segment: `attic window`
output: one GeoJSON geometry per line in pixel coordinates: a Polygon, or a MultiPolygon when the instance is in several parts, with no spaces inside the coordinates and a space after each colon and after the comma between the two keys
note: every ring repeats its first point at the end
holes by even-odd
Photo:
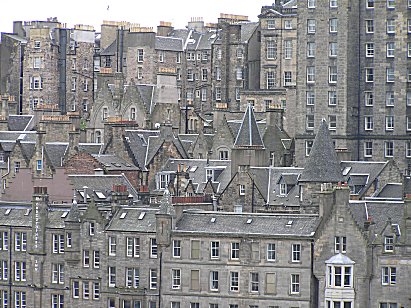
{"type": "Polygon", "coordinates": [[[196,166],[192,166],[189,171],[190,172],[195,172],[196,171],[198,167],[196,166]]]}
{"type": "Polygon", "coordinates": [[[123,212],[120,217],[120,219],[124,219],[126,217],[127,213],[128,212],[123,212]]]}
{"type": "Polygon", "coordinates": [[[342,172],[343,174],[343,176],[345,176],[350,172],[351,168],[352,167],[345,167],[342,172]]]}
{"type": "Polygon", "coordinates": [[[26,211],[24,215],[24,216],[28,216],[30,214],[31,210],[32,209],[26,209],[26,211]]]}
{"type": "Polygon", "coordinates": [[[5,215],[9,215],[11,211],[11,209],[10,208],[6,210],[5,215]]]}
{"type": "Polygon", "coordinates": [[[253,220],[254,219],[250,218],[246,220],[248,221],[245,223],[250,224],[251,224],[253,220]]]}
{"type": "Polygon", "coordinates": [[[99,199],[106,199],[106,197],[102,192],[96,191],[95,193],[99,199]]]}
{"type": "Polygon", "coordinates": [[[215,223],[216,219],[215,217],[212,217],[210,221],[211,223],[215,223]]]}
{"type": "Polygon", "coordinates": [[[61,218],[66,218],[69,212],[67,211],[65,211],[61,216],[61,218]]]}
{"type": "Polygon", "coordinates": [[[138,220],[143,220],[143,218],[144,218],[146,213],[145,212],[141,212],[138,218],[138,220]]]}
{"type": "Polygon", "coordinates": [[[291,227],[293,223],[293,220],[289,220],[287,223],[286,227],[287,225],[287,227],[291,227]]]}

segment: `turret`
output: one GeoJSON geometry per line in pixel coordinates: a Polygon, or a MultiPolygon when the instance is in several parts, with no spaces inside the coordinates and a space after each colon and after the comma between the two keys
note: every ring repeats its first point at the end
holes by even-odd
{"type": "Polygon", "coordinates": [[[161,201],[160,208],[159,212],[156,215],[156,237],[157,243],[161,248],[161,246],[165,247],[171,245],[171,234],[176,222],[176,213],[174,208],[171,202],[170,192],[166,190],[161,201]]]}
{"type": "Polygon", "coordinates": [[[80,213],[78,207],[76,198],[74,192],[74,197],[69,213],[66,218],[64,223],[65,227],[65,236],[66,240],[65,253],[65,258],[67,262],[72,263],[77,263],[81,260],[80,251],[80,240],[81,228],[80,213]]]}

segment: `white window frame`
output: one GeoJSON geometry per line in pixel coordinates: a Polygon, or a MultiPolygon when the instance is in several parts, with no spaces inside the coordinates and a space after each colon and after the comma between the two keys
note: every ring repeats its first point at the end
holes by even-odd
{"type": "Polygon", "coordinates": [[[329,33],[337,33],[338,29],[338,19],[336,18],[332,18],[330,19],[329,20],[329,33]]]}
{"type": "Polygon", "coordinates": [[[331,106],[336,106],[337,104],[337,91],[333,90],[334,91],[328,91],[328,105],[331,106]]]}
{"type": "Polygon", "coordinates": [[[364,116],[364,129],[367,131],[372,131],[373,129],[373,116],[371,115],[368,115],[364,116]]]}
{"type": "Polygon", "coordinates": [[[307,34],[315,34],[316,30],[316,20],[314,19],[307,19],[307,34]]]}
{"type": "Polygon", "coordinates": [[[394,155],[394,142],[392,141],[385,141],[384,144],[384,151],[385,157],[393,157],[394,155]]]}
{"type": "Polygon", "coordinates": [[[313,58],[315,57],[316,49],[316,43],[314,42],[307,42],[307,57],[309,58],[313,58]]]}
{"type": "Polygon", "coordinates": [[[220,242],[218,241],[210,241],[210,259],[220,259],[220,242]]]}
{"type": "Polygon", "coordinates": [[[395,42],[387,42],[386,45],[386,55],[387,57],[391,57],[391,58],[395,56],[395,42]]]}
{"type": "Polygon", "coordinates": [[[371,141],[365,141],[364,144],[364,157],[372,157],[373,155],[373,142],[371,141]]]}
{"type": "Polygon", "coordinates": [[[386,131],[390,131],[394,130],[394,115],[388,115],[386,116],[385,117],[385,129],[386,131]]]}
{"type": "Polygon", "coordinates": [[[296,262],[301,262],[301,256],[302,248],[301,244],[297,243],[295,243],[291,245],[291,260],[293,263],[296,262]]]}
{"type": "Polygon", "coordinates": [[[385,266],[381,268],[381,284],[384,285],[396,285],[397,281],[397,267],[385,266]]]}

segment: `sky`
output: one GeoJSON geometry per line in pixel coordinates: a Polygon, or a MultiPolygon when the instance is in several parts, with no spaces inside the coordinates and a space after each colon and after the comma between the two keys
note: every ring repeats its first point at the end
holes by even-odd
{"type": "Polygon", "coordinates": [[[77,24],[83,24],[95,26],[96,31],[100,31],[100,26],[103,20],[137,22],[143,27],[156,27],[161,20],[171,22],[175,28],[184,28],[192,17],[202,17],[205,22],[217,22],[220,13],[247,15],[251,21],[257,21],[262,5],[270,5],[276,0],[190,0],[84,0],[19,0],[0,0],[0,32],[12,32],[13,21],[22,21],[45,20],[49,17],[57,17],[59,21],[67,24],[70,28],[77,24]]]}

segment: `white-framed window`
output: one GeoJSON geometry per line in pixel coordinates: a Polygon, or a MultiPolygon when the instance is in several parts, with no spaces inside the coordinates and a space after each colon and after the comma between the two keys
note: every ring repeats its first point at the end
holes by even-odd
{"type": "Polygon", "coordinates": [[[159,62],[162,63],[164,62],[164,51],[159,51],[159,62]]]}
{"type": "Polygon", "coordinates": [[[192,69],[187,69],[187,79],[188,81],[192,81],[194,80],[194,76],[193,71],[192,69]]]}
{"type": "Polygon", "coordinates": [[[130,110],[130,120],[134,121],[135,119],[136,121],[136,109],[135,107],[131,107],[130,110]]]}
{"type": "Polygon", "coordinates": [[[314,91],[307,91],[306,94],[306,102],[307,106],[314,106],[315,104],[315,95],[314,91]]]}
{"type": "Polygon", "coordinates": [[[387,0],[387,8],[392,9],[396,8],[395,7],[395,0],[387,0]]]}
{"type": "Polygon", "coordinates": [[[307,66],[306,69],[306,77],[307,83],[314,83],[315,81],[315,66],[307,66]]]}
{"type": "Polygon", "coordinates": [[[108,286],[111,287],[115,287],[116,285],[116,267],[114,266],[109,266],[108,269],[108,286]]]}
{"type": "Polygon", "coordinates": [[[15,161],[14,164],[14,172],[17,173],[19,172],[21,166],[21,162],[19,161],[15,161]]]}
{"type": "Polygon", "coordinates": [[[201,71],[201,77],[202,81],[207,81],[208,79],[208,70],[205,68],[204,67],[201,71]]]}
{"type": "Polygon", "coordinates": [[[242,47],[240,47],[236,49],[236,55],[237,59],[242,59],[243,57],[244,51],[242,47]]]}
{"type": "Polygon", "coordinates": [[[88,84],[89,83],[88,79],[84,79],[83,82],[83,91],[86,92],[87,92],[89,87],[88,84]]]}
{"type": "Polygon", "coordinates": [[[137,67],[137,79],[142,79],[143,77],[143,68],[141,67],[137,67]]]}
{"type": "Polygon", "coordinates": [[[314,19],[307,19],[307,33],[310,34],[314,34],[316,31],[316,20],[314,19]]]}
{"type": "Polygon", "coordinates": [[[365,92],[364,91],[365,99],[365,106],[373,106],[374,104],[374,93],[369,91],[365,92]]]}
{"type": "Polygon", "coordinates": [[[329,115],[328,118],[329,130],[336,130],[337,126],[337,120],[336,115],[329,115]]]}
{"type": "Polygon", "coordinates": [[[51,307],[54,308],[63,308],[64,306],[64,295],[62,294],[52,294],[52,303],[51,307]]]}
{"type": "Polygon", "coordinates": [[[330,42],[329,45],[329,57],[336,57],[338,53],[338,46],[337,42],[330,42]]]}
{"type": "Polygon", "coordinates": [[[374,57],[374,44],[373,42],[369,42],[365,44],[366,46],[366,57],[374,57]]]}
{"type": "MultiPolygon", "coordinates": [[[[99,300],[100,298],[100,283],[98,282],[93,282],[92,287],[93,285],[93,299],[95,300],[99,300]]],[[[62,308],[61,306],[60,308],[62,308]]]]}
{"type": "Polygon", "coordinates": [[[43,81],[41,77],[39,76],[33,76],[31,77],[30,78],[30,89],[33,90],[41,90],[43,87],[43,81]]]}
{"type": "Polygon", "coordinates": [[[157,280],[158,282],[157,275],[157,269],[150,269],[149,272],[150,285],[150,289],[157,289],[157,280]]]}
{"type": "Polygon", "coordinates": [[[14,247],[15,251],[19,251],[23,252],[27,250],[27,233],[25,232],[15,232],[15,237],[14,235],[15,240],[15,244],[14,247]]]}
{"type": "Polygon", "coordinates": [[[371,34],[374,33],[374,21],[373,19],[369,19],[365,21],[366,32],[367,34],[371,34]]]}
{"type": "Polygon", "coordinates": [[[364,143],[364,157],[372,157],[373,153],[373,142],[371,141],[367,141],[365,142],[364,143]]]}
{"type": "Polygon", "coordinates": [[[307,57],[315,57],[316,47],[316,43],[314,42],[307,42],[307,57]]]}
{"type": "Polygon", "coordinates": [[[292,249],[291,253],[292,257],[292,262],[300,262],[301,260],[301,244],[292,244],[291,249],[292,249]]]}
{"type": "Polygon", "coordinates": [[[386,106],[394,106],[395,100],[394,91],[387,91],[386,94],[386,106]]]}
{"type": "Polygon", "coordinates": [[[370,131],[373,130],[373,116],[366,116],[364,117],[364,121],[365,125],[364,128],[366,131],[370,131]]]}
{"type": "Polygon", "coordinates": [[[33,59],[33,67],[34,69],[38,69],[41,68],[42,60],[42,58],[38,56],[35,56],[33,59]]]}
{"type": "Polygon", "coordinates": [[[250,275],[250,292],[259,292],[259,273],[257,272],[251,272],[250,275]]]}
{"type": "Polygon", "coordinates": [[[230,272],[230,291],[234,292],[238,292],[239,290],[239,272],[235,272],[230,272]]]}
{"type": "Polygon", "coordinates": [[[211,241],[210,244],[210,258],[213,259],[219,259],[220,257],[220,242],[218,241],[211,241]]]}
{"type": "Polygon", "coordinates": [[[207,88],[203,87],[205,88],[201,88],[201,101],[205,102],[207,99],[207,88]]]}
{"type": "Polygon", "coordinates": [[[410,33],[411,33],[411,19],[408,19],[407,22],[407,32],[410,33]]]}
{"type": "Polygon", "coordinates": [[[275,75],[275,71],[269,71],[267,72],[266,73],[266,88],[269,89],[273,89],[275,88],[276,80],[275,75]]]}
{"type": "Polygon", "coordinates": [[[175,301],[171,302],[171,308],[181,308],[180,303],[181,302],[173,302],[175,301]]]}
{"type": "Polygon", "coordinates": [[[374,68],[365,68],[365,81],[368,82],[374,82],[374,68]]]}
{"type": "Polygon", "coordinates": [[[177,52],[176,57],[176,63],[181,63],[181,52],[177,52]]]}
{"type": "Polygon", "coordinates": [[[228,150],[220,150],[219,153],[219,159],[222,160],[228,160],[229,158],[229,154],[228,150]]]}
{"type": "Polygon", "coordinates": [[[166,189],[170,181],[170,174],[168,173],[160,173],[158,177],[158,189],[162,190],[166,189]]]}
{"type": "Polygon", "coordinates": [[[139,63],[142,63],[144,60],[144,50],[142,49],[138,49],[137,52],[137,59],[139,63]]]}
{"type": "MultiPolygon", "coordinates": [[[[26,308],[27,306],[27,301],[26,292],[22,291],[15,291],[14,294],[14,308],[26,308]]],[[[7,307],[9,306],[4,306],[7,307]]],[[[4,301],[3,302],[4,304],[4,301]]]]}
{"type": "Polygon", "coordinates": [[[407,131],[411,131],[411,118],[410,116],[406,116],[406,129],[407,131]]]}
{"type": "Polygon", "coordinates": [[[305,143],[305,155],[308,156],[309,156],[312,148],[313,142],[312,140],[306,140],[305,143]]]}
{"type": "Polygon", "coordinates": [[[242,67],[238,67],[236,70],[236,79],[239,80],[243,80],[244,78],[243,69],[242,67]]]}
{"type": "Polygon", "coordinates": [[[386,56],[389,57],[394,57],[395,47],[395,42],[387,42],[386,45],[386,56]]]}
{"type": "Polygon", "coordinates": [[[27,269],[25,261],[17,261],[15,262],[14,263],[14,281],[26,281],[26,269],[27,269]]]}
{"type": "Polygon", "coordinates": [[[86,112],[88,111],[88,99],[86,98],[84,98],[82,102],[83,111],[86,112]]]}
{"type": "Polygon", "coordinates": [[[52,263],[52,281],[50,282],[57,284],[64,284],[64,264],[56,263],[52,263]]]}
{"type": "Polygon", "coordinates": [[[338,7],[337,0],[330,0],[329,4],[330,6],[330,8],[334,8],[338,7]]]}
{"type": "Polygon", "coordinates": [[[173,240],[173,258],[180,258],[181,256],[181,240],[173,240]]]}
{"type": "Polygon", "coordinates": [[[150,258],[157,258],[157,254],[158,252],[156,238],[150,238],[150,258]]]}
{"type": "MultiPolygon", "coordinates": [[[[280,183],[279,188],[279,195],[282,196],[286,196],[287,194],[287,184],[285,183],[280,183]]],[[[314,125],[313,123],[312,125],[314,125]]]]}
{"type": "Polygon", "coordinates": [[[384,147],[385,157],[393,157],[394,155],[394,145],[393,141],[385,141],[384,143],[384,147]]]}
{"type": "Polygon", "coordinates": [[[407,106],[411,106],[411,91],[407,91],[406,98],[406,104],[407,106]]]}
{"type": "Polygon", "coordinates": [[[275,243],[268,243],[267,246],[267,261],[275,261],[276,259],[276,247],[275,243]]]}
{"type": "Polygon", "coordinates": [[[310,115],[306,115],[306,130],[313,130],[314,128],[314,115],[312,114],[308,114],[310,115]]]}
{"type": "Polygon", "coordinates": [[[230,255],[230,259],[234,260],[238,260],[240,256],[240,243],[238,242],[232,242],[231,244],[230,255]]]}
{"type": "Polygon", "coordinates": [[[215,97],[216,101],[221,101],[222,97],[221,96],[221,87],[215,87],[215,97]]]}
{"type": "Polygon", "coordinates": [[[292,84],[292,72],[290,71],[285,71],[284,74],[284,86],[287,86],[292,84]]]}
{"type": "Polygon", "coordinates": [[[347,241],[346,237],[344,236],[335,236],[335,253],[346,253],[347,241]]]}
{"type": "Polygon", "coordinates": [[[75,298],[79,298],[80,294],[80,284],[78,280],[73,280],[72,283],[72,297],[75,298]]]}
{"type": "Polygon", "coordinates": [[[214,169],[206,169],[206,182],[211,179],[211,181],[214,181],[214,169]]]}
{"type": "Polygon", "coordinates": [[[382,302],[379,304],[379,308],[398,308],[398,304],[397,303],[389,302],[382,302]]]}
{"type": "Polygon", "coordinates": [[[331,106],[336,106],[337,104],[337,92],[335,91],[328,91],[328,105],[331,106]]]}
{"type": "Polygon", "coordinates": [[[181,287],[181,269],[172,269],[172,289],[180,289],[181,287]]]}
{"type": "Polygon", "coordinates": [[[290,293],[293,294],[299,294],[300,292],[300,275],[298,274],[291,274],[290,287],[290,293]]]}
{"type": "Polygon", "coordinates": [[[239,194],[240,196],[244,196],[245,194],[245,186],[244,184],[240,184],[239,187],[239,194]]]}
{"type": "Polygon", "coordinates": [[[333,84],[337,83],[337,66],[329,66],[329,83],[333,83],[333,84]]]}
{"type": "Polygon", "coordinates": [[[334,288],[352,288],[353,284],[353,279],[352,275],[353,269],[351,265],[328,265],[327,268],[327,277],[328,275],[327,283],[327,287],[334,288]]]}
{"type": "Polygon", "coordinates": [[[389,115],[385,117],[386,130],[389,131],[395,130],[394,129],[394,117],[393,115],[389,115]]]}
{"type": "Polygon", "coordinates": [[[65,246],[64,239],[64,234],[52,234],[52,243],[53,253],[56,254],[63,254],[64,252],[64,244],[65,246]]]}
{"type": "Polygon", "coordinates": [[[387,34],[395,34],[395,28],[396,28],[395,24],[395,20],[393,19],[387,19],[386,24],[386,30],[387,34]]]}
{"type": "Polygon", "coordinates": [[[336,18],[333,18],[329,19],[329,32],[332,33],[337,33],[338,25],[338,19],[336,18]]]}
{"type": "Polygon", "coordinates": [[[108,255],[111,256],[116,256],[116,250],[117,244],[116,237],[112,236],[109,236],[108,239],[108,255]]]}
{"type": "Polygon", "coordinates": [[[83,250],[83,267],[90,267],[90,251],[88,250],[83,250]]]}
{"type": "Polygon", "coordinates": [[[37,49],[41,48],[41,41],[34,41],[34,48],[37,49]]]}
{"type": "Polygon", "coordinates": [[[0,280],[8,281],[8,261],[6,260],[1,260],[0,263],[0,280]]]}
{"type": "Polygon", "coordinates": [[[95,222],[89,222],[89,235],[91,236],[95,235],[95,222]]]}
{"type": "Polygon", "coordinates": [[[285,59],[290,59],[292,58],[292,54],[293,50],[292,41],[290,40],[285,40],[284,43],[284,55],[285,59]]]}
{"type": "Polygon", "coordinates": [[[100,266],[100,251],[98,250],[94,250],[93,253],[93,268],[99,268],[100,266]]]}
{"type": "MultiPolygon", "coordinates": [[[[406,141],[405,144],[406,142],[405,147],[405,155],[407,158],[411,158],[411,141],[406,141]]],[[[407,128],[408,130],[409,121],[408,116],[407,119],[407,128]]]]}
{"type": "Polygon", "coordinates": [[[284,29],[288,30],[292,29],[292,21],[287,19],[287,20],[284,21],[284,29]]]}
{"type": "Polygon", "coordinates": [[[140,257],[140,238],[138,237],[126,237],[126,256],[129,257],[140,257]]]}
{"type": "Polygon", "coordinates": [[[384,252],[393,252],[394,250],[394,236],[390,236],[385,236],[384,239],[384,252]]]}
{"type": "Polygon", "coordinates": [[[397,275],[397,271],[396,267],[391,267],[385,266],[383,267],[382,268],[381,279],[382,285],[396,285],[397,275]]]}
{"type": "Polygon", "coordinates": [[[395,81],[394,68],[391,67],[386,69],[386,81],[390,83],[395,81]]]}
{"type": "Polygon", "coordinates": [[[213,291],[218,291],[219,287],[219,272],[217,271],[210,271],[210,290],[213,291]]]}
{"type": "Polygon", "coordinates": [[[316,0],[307,0],[307,7],[310,8],[315,8],[316,6],[316,0]]]}
{"type": "Polygon", "coordinates": [[[267,40],[266,45],[266,57],[269,61],[270,60],[276,59],[277,55],[277,42],[274,40],[267,40]]]}

